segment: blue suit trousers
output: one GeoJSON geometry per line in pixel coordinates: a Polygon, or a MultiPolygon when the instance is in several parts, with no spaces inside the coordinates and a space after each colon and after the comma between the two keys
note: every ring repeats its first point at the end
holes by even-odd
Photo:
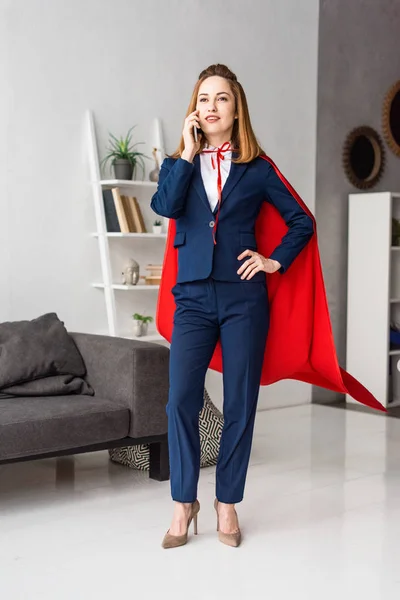
{"type": "Polygon", "coordinates": [[[176,284],[172,290],[176,305],[170,351],[170,386],[167,406],[171,493],[173,500],[181,502],[193,502],[197,497],[197,489],[200,467],[199,414],[203,406],[203,396],[206,372],[217,342],[220,337],[223,360],[223,405],[224,423],[216,470],[216,498],[223,503],[238,503],[243,499],[246,476],[249,462],[264,354],[269,324],[268,296],[265,278],[261,280],[218,281],[210,277],[208,279],[176,284]]]}

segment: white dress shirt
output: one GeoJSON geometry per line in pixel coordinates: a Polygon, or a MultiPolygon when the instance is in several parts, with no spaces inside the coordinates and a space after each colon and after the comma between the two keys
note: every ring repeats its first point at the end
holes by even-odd
{"type": "MultiPolygon", "coordinates": [[[[217,153],[200,153],[200,163],[202,179],[210,205],[211,210],[214,211],[218,201],[218,197],[217,180],[218,176],[217,157],[217,153]],[[215,164],[215,170],[212,165],[212,156],[215,164]]],[[[222,189],[230,172],[231,165],[232,151],[222,152],[224,159],[220,161],[222,185],[222,189]]],[[[206,142],[205,149],[216,149],[217,147],[209,145],[206,142]]]]}

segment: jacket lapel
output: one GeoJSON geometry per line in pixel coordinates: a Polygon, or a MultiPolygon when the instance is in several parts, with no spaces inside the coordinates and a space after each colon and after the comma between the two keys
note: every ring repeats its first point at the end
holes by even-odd
{"type": "MultiPolygon", "coordinates": [[[[225,183],[222,190],[222,203],[224,202],[230,193],[235,187],[244,174],[248,167],[250,163],[236,163],[232,162],[229,174],[225,183]]],[[[232,158],[237,158],[238,153],[232,151],[232,158]]]]}
{"type": "Polygon", "coordinates": [[[205,205],[211,213],[211,208],[208,199],[207,195],[202,178],[201,171],[200,159],[200,155],[196,154],[194,158],[194,171],[193,176],[192,183],[201,199],[205,204],[205,205]]]}
{"type": "MultiPolygon", "coordinates": [[[[249,164],[250,163],[241,163],[239,164],[232,162],[228,176],[222,190],[222,200],[221,205],[223,204],[227,197],[237,184],[245,172],[249,164]]],[[[210,212],[212,212],[210,206],[205,188],[203,182],[201,172],[200,155],[196,154],[194,158],[194,169],[193,180],[192,182],[198,194],[210,212]]],[[[232,152],[232,158],[236,157],[238,153],[232,152]]]]}

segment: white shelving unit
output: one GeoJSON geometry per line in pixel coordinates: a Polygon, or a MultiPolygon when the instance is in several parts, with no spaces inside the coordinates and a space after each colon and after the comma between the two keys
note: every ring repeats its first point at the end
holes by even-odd
{"type": "MultiPolygon", "coordinates": [[[[95,210],[96,230],[92,235],[97,238],[100,256],[102,280],[90,284],[104,293],[107,322],[109,335],[134,339],[133,330],[132,313],[137,312],[153,316],[154,322],[149,325],[148,335],[137,338],[139,340],[167,343],[155,330],[155,314],[159,285],[124,285],[121,281],[121,272],[129,258],[134,258],[140,265],[140,275],[144,274],[144,268],[149,263],[161,264],[165,248],[168,220],[157,215],[150,209],[150,200],[157,188],[157,182],[110,179],[101,179],[96,134],[93,114],[87,111],[90,175],[95,210]],[[137,197],[148,230],[151,231],[152,222],[156,219],[163,221],[164,232],[160,234],[148,233],[119,233],[107,231],[103,199],[103,190],[118,186],[123,193],[133,194],[137,197]]],[[[159,122],[155,119],[154,147],[163,149],[163,142],[159,122]]],[[[162,151],[160,161],[164,157],[162,151]]]]}
{"type": "MultiPolygon", "coordinates": [[[[400,219],[400,193],[385,192],[349,194],[347,318],[347,370],[372,392],[379,401],[387,407],[400,406],[400,373],[397,369],[397,359],[391,358],[400,355],[400,348],[390,348],[390,322],[400,323],[400,246],[392,246],[392,217],[400,219]],[[391,365],[393,374],[391,383],[389,375],[391,365]]],[[[351,397],[347,396],[347,402],[355,402],[351,397]]]]}

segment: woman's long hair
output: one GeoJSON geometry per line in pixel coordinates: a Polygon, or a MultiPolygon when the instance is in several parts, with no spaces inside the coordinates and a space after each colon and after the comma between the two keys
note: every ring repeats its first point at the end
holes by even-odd
{"type": "MultiPolygon", "coordinates": [[[[200,86],[205,79],[212,76],[219,76],[225,78],[229,83],[230,87],[235,99],[235,107],[238,117],[234,122],[231,139],[231,143],[238,153],[237,158],[231,160],[232,162],[239,163],[246,163],[265,153],[258,142],[252,127],[245,93],[235,74],[226,66],[221,64],[215,64],[210,66],[201,72],[194,88],[185,118],[196,109],[197,102],[197,98],[200,86]]],[[[166,155],[172,158],[180,158],[185,148],[184,139],[182,134],[177,150],[172,155],[166,155]]],[[[202,151],[207,141],[203,132],[198,153],[202,151]]]]}

